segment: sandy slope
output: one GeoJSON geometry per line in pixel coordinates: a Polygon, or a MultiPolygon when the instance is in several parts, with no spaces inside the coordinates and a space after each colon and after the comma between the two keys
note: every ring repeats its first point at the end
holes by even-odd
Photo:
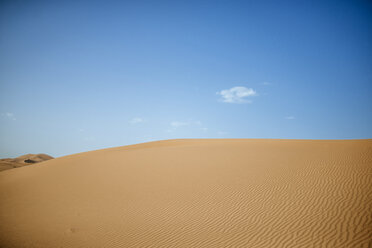
{"type": "Polygon", "coordinates": [[[248,247],[372,247],[372,140],[328,141],[281,140],[169,140],[95,151],[68,156],[13,170],[0,172],[0,247],[248,247]]]}
{"type": "Polygon", "coordinates": [[[46,154],[25,154],[27,155],[23,155],[16,158],[10,158],[0,159],[0,171],[6,170],[8,169],[17,168],[36,163],[42,162],[48,160],[53,159],[53,157],[46,154]]]}

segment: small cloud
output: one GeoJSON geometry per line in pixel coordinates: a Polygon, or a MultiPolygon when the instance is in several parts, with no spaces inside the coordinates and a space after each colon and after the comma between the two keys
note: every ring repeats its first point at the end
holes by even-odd
{"type": "Polygon", "coordinates": [[[222,99],[220,99],[224,102],[229,103],[250,103],[251,101],[246,99],[249,97],[258,95],[256,94],[258,93],[251,88],[248,88],[240,86],[236,86],[238,87],[229,88],[231,89],[222,90],[219,92],[217,92],[217,95],[221,95],[222,99]]]}
{"type": "Polygon", "coordinates": [[[200,121],[194,121],[193,124],[200,126],[202,125],[202,122],[200,121]]]}
{"type": "Polygon", "coordinates": [[[187,126],[191,124],[188,122],[174,121],[173,120],[170,124],[173,128],[177,128],[183,126],[187,126]]]}
{"type": "Polygon", "coordinates": [[[190,120],[188,121],[172,121],[170,124],[171,128],[166,130],[166,132],[173,132],[177,129],[181,127],[197,128],[195,127],[197,127],[204,131],[208,129],[207,128],[203,126],[201,121],[195,120],[197,121],[190,120]]]}
{"type": "Polygon", "coordinates": [[[288,116],[286,117],[285,118],[285,119],[290,120],[292,120],[296,118],[293,116],[288,116]]]}
{"type": "Polygon", "coordinates": [[[88,137],[84,137],[84,140],[88,142],[92,142],[96,140],[97,139],[93,136],[86,136],[88,137]]]}
{"type": "Polygon", "coordinates": [[[7,113],[2,113],[2,117],[3,116],[8,119],[12,120],[16,120],[15,115],[14,113],[6,112],[7,113]]]}
{"type": "Polygon", "coordinates": [[[202,127],[201,130],[206,131],[208,131],[208,128],[204,127],[202,127]]]}
{"type": "Polygon", "coordinates": [[[144,121],[144,119],[137,117],[134,118],[129,121],[129,123],[134,124],[143,123],[144,121]]]}
{"type": "Polygon", "coordinates": [[[139,142],[144,142],[148,141],[155,140],[155,137],[154,136],[145,134],[145,135],[140,136],[136,138],[139,142]]]}
{"type": "Polygon", "coordinates": [[[260,84],[267,86],[267,85],[271,85],[271,83],[267,82],[263,82],[260,84]]]}

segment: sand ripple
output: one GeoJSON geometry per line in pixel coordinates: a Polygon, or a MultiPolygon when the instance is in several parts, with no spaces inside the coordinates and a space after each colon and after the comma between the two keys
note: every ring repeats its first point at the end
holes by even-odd
{"type": "Polygon", "coordinates": [[[211,247],[372,247],[372,140],[326,141],[280,140],[169,140],[101,150],[72,155],[25,167],[0,173],[0,247],[211,247]]]}

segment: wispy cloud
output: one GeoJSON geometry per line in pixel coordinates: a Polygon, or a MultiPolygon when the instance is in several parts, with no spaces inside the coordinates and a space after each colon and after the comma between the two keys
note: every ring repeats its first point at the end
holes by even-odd
{"type": "Polygon", "coordinates": [[[195,124],[193,125],[201,126],[202,124],[202,122],[200,121],[195,121],[191,123],[195,124]]]}
{"type": "Polygon", "coordinates": [[[88,136],[84,137],[84,140],[88,142],[92,142],[96,140],[97,139],[93,136],[88,136]]]}
{"type": "Polygon", "coordinates": [[[7,112],[5,113],[0,114],[5,118],[12,120],[16,120],[15,115],[14,113],[7,112]]]}
{"type": "Polygon", "coordinates": [[[247,88],[242,86],[237,86],[229,89],[222,90],[219,92],[217,92],[217,95],[221,95],[221,99],[223,102],[230,103],[250,103],[251,101],[252,100],[248,100],[248,97],[256,96],[257,92],[251,88],[247,88]]]}
{"type": "Polygon", "coordinates": [[[269,82],[263,82],[260,84],[267,86],[267,85],[271,85],[271,83],[269,82]]]}
{"type": "Polygon", "coordinates": [[[296,118],[293,116],[288,116],[286,117],[285,118],[285,119],[290,120],[292,120],[296,118]]]}
{"type": "Polygon", "coordinates": [[[180,121],[176,120],[178,121],[173,121],[169,123],[170,127],[171,128],[166,129],[165,131],[169,133],[175,132],[177,129],[182,128],[188,127],[189,128],[198,128],[201,130],[206,131],[209,129],[205,127],[204,127],[201,121],[197,120],[196,121],[192,120],[186,121],[180,121]]]}
{"type": "Polygon", "coordinates": [[[173,121],[170,123],[171,127],[176,128],[184,126],[187,126],[191,124],[189,122],[173,121]]]}
{"type": "Polygon", "coordinates": [[[191,125],[197,126],[201,126],[202,124],[202,122],[197,120],[198,121],[173,121],[170,123],[171,127],[176,128],[184,126],[193,126],[191,125]]]}
{"type": "Polygon", "coordinates": [[[144,122],[144,119],[139,117],[136,117],[132,119],[128,122],[131,124],[135,124],[142,123],[144,122]]]}

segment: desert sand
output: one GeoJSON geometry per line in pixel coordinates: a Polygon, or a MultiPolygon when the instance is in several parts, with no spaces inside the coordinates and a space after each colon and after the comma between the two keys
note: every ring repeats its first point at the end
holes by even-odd
{"type": "Polygon", "coordinates": [[[53,159],[53,157],[46,154],[25,154],[27,155],[23,155],[16,158],[10,158],[0,159],[0,171],[6,170],[9,169],[17,168],[28,165],[41,162],[48,160],[53,159]]]}
{"type": "Polygon", "coordinates": [[[7,247],[177,247],[372,247],[372,140],[292,140],[216,139],[212,140],[168,140],[100,150],[66,156],[24,167],[0,172],[0,247],[7,247]]]}

